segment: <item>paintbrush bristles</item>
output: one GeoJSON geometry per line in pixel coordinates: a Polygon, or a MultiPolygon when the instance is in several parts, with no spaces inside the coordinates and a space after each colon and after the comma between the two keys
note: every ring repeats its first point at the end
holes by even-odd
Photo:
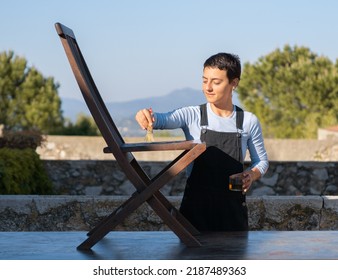
{"type": "MultiPolygon", "coordinates": [[[[154,142],[153,130],[153,126],[152,124],[148,124],[146,137],[145,141],[146,139],[146,142],[154,142]]],[[[153,112],[152,108],[147,109],[149,110],[149,112],[153,118],[153,112]]]]}
{"type": "Polygon", "coordinates": [[[153,128],[150,124],[147,129],[146,138],[146,140],[145,138],[146,142],[154,142],[153,129],[153,128]]]}

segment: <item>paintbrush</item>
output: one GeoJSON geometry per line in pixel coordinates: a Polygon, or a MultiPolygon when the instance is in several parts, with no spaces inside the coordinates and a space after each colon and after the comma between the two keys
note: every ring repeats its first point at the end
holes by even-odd
{"type": "MultiPolygon", "coordinates": [[[[153,128],[152,124],[148,124],[147,131],[145,139],[146,142],[154,142],[153,129],[153,128]]],[[[149,111],[152,116],[153,114],[152,108],[149,108],[149,111]]]]}

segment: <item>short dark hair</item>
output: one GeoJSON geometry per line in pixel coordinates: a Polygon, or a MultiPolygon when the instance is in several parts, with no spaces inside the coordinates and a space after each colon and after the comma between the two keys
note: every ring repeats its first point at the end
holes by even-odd
{"type": "Polygon", "coordinates": [[[214,55],[213,55],[206,60],[204,64],[204,68],[209,67],[214,68],[218,67],[217,68],[221,70],[225,70],[227,72],[227,76],[230,82],[236,78],[240,80],[241,72],[241,68],[240,59],[238,55],[227,53],[219,53],[214,55]]]}

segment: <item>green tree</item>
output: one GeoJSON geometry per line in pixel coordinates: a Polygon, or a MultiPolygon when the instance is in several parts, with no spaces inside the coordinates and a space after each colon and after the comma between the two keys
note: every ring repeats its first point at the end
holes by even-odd
{"type": "Polygon", "coordinates": [[[85,115],[80,113],[77,117],[75,124],[68,120],[65,120],[64,125],[61,129],[54,132],[53,134],[66,135],[72,135],[91,136],[95,136],[100,135],[100,132],[93,118],[90,116],[85,115]]]}
{"type": "Polygon", "coordinates": [[[62,126],[63,122],[61,107],[61,102],[57,90],[59,85],[55,83],[52,77],[45,78],[38,70],[33,67],[28,67],[26,59],[21,57],[15,56],[13,51],[0,53],[0,123],[5,125],[5,128],[9,130],[14,129],[37,129],[44,133],[48,133],[62,126]]]}
{"type": "Polygon", "coordinates": [[[337,94],[338,88],[338,61],[335,66],[328,58],[312,53],[307,47],[291,47],[287,44],[282,50],[278,49],[271,53],[261,58],[255,64],[245,63],[243,69],[243,74],[238,89],[239,98],[246,109],[256,114],[262,125],[265,137],[278,138],[315,138],[317,134],[317,127],[324,127],[337,124],[338,114],[337,94]]]}

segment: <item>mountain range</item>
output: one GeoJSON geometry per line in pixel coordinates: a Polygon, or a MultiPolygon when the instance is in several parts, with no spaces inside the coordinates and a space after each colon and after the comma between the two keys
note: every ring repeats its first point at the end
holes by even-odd
{"type": "MultiPolygon", "coordinates": [[[[117,126],[124,131],[124,136],[139,136],[139,134],[145,134],[140,129],[134,118],[136,112],[141,109],[146,108],[152,108],[157,112],[167,112],[181,107],[188,106],[199,105],[205,103],[205,97],[201,90],[198,90],[190,88],[184,88],[175,90],[163,96],[145,98],[122,102],[107,102],[106,106],[117,126]]],[[[62,109],[64,117],[70,119],[74,124],[79,114],[91,115],[84,101],[76,99],[62,98],[62,109]]],[[[233,102],[238,105],[240,104],[236,94],[234,93],[233,102]]]]}

